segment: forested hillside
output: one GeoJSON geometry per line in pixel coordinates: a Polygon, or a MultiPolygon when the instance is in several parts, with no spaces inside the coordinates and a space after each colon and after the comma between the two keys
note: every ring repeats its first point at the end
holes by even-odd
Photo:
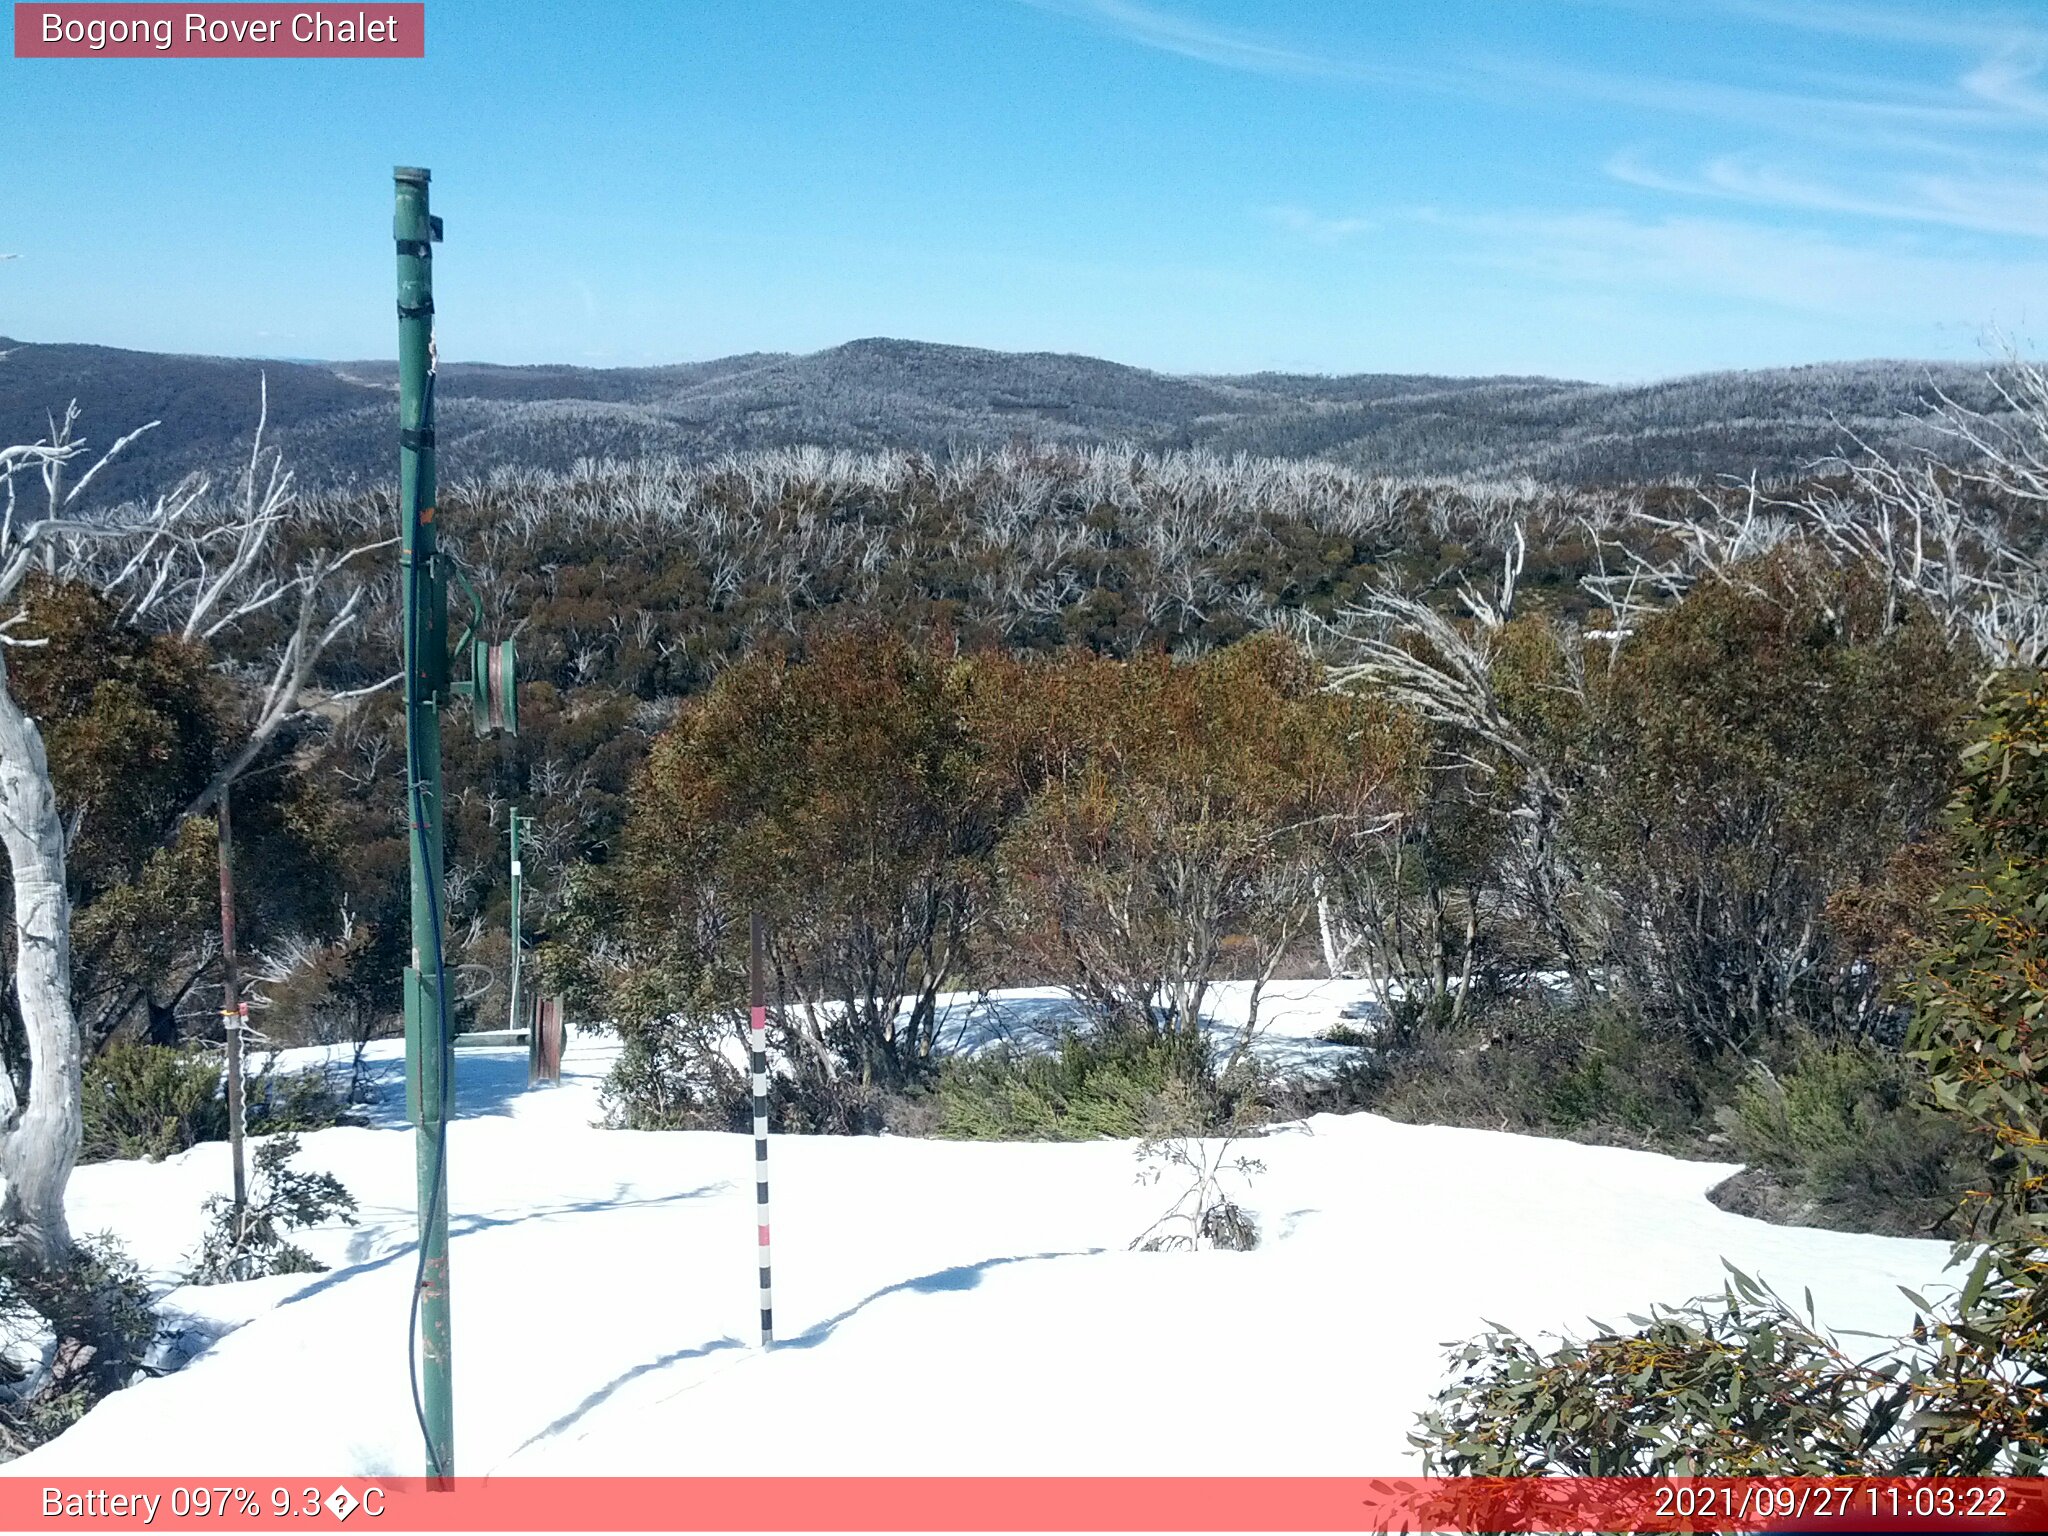
{"type": "MultiPolygon", "coordinates": [[[[609,1124],[641,1130],[743,1126],[755,1098],[731,1057],[749,917],[765,919],[778,1073],[766,1103],[778,1129],[1014,1140],[1233,1135],[1328,1108],[1742,1160],[1716,1199],[1770,1219],[1902,1232],[1965,1230],[1959,1197],[1999,1171],[1907,1053],[1913,958],[1969,936],[1930,920],[1975,836],[1952,804],[1960,749],[2036,730],[2048,636],[2048,377],[2018,368],[1967,397],[2018,402],[2010,416],[1949,406],[1903,431],[1948,455],[1864,454],[1772,483],[1679,477],[1630,485],[1380,475],[1328,460],[1059,440],[855,450],[808,446],[476,469],[444,485],[435,522],[522,660],[519,734],[480,740],[454,708],[445,735],[447,977],[459,1026],[508,1018],[508,817],[523,813],[528,975],[618,1042],[600,1099],[609,1124]],[[1354,974],[1369,995],[1316,1043],[1361,1054],[1315,1081],[1273,1073],[1251,1049],[1269,983],[1354,974]],[[1033,1049],[960,1054],[940,1045],[941,996],[1050,988],[1060,1033],[1033,1049]],[[1215,1000],[1242,997],[1245,1023],[1213,1050],[1215,1000]]],[[[69,850],[70,942],[89,1157],[158,1156],[218,1135],[219,788],[232,780],[240,977],[268,1042],[359,1047],[395,1029],[411,925],[389,493],[371,485],[294,487],[268,451],[142,508],[95,479],[56,477],[65,522],[32,524],[59,549],[46,567],[18,566],[22,622],[48,643],[9,656],[10,694],[40,722],[69,850]],[[264,704],[291,675],[304,685],[282,715],[264,704]]],[[[1441,1396],[1428,1444],[1463,1445],[1457,1415],[1497,1416],[1545,1360],[1504,1337],[1473,1346],[1493,1367],[1441,1396]]],[[[298,368],[273,381],[274,417],[387,426],[378,379],[298,368]]],[[[450,370],[479,388],[449,414],[574,423],[547,371],[450,370]]],[[[1538,385],[1403,382],[1418,420],[1476,402],[1544,431],[1538,385]]],[[[1139,376],[1076,407],[1107,423],[1252,386],[1139,376]]],[[[1596,391],[1616,443],[1642,442],[1632,410],[1671,420],[1742,391],[1710,379],[1629,400],[1596,391]]],[[[176,371],[137,374],[164,401],[221,413],[248,376],[215,362],[181,395],[176,371]]],[[[134,426],[93,410],[16,453],[60,464],[134,426]]],[[[322,1095],[260,1084],[251,1124],[283,1132],[333,1118],[322,1095]]],[[[671,374],[671,393],[761,391],[789,359],[671,374]]],[[[1751,378],[1742,408],[1786,427],[1801,391],[1751,378]]],[[[1257,1226],[1232,1204],[1205,1208],[1200,1240],[1251,1243],[1257,1226]]],[[[1874,412],[1893,382],[1821,372],[1874,412]]],[[[874,403],[846,356],[840,384],[800,398],[874,403]]],[[[0,1033],[26,1032],[17,954],[0,1033]]],[[[663,428],[660,411],[624,398],[596,405],[663,428]]],[[[30,511],[49,498],[42,476],[15,474],[30,511]]],[[[889,400],[929,402],[905,367],[889,400]]]]}
{"type": "MultiPolygon", "coordinates": [[[[1411,375],[1178,377],[1076,355],[1004,353],[873,338],[807,355],[752,354],[672,367],[611,369],[445,364],[437,382],[444,477],[477,476],[502,467],[567,471],[581,459],[704,458],[718,454],[803,445],[940,454],[1019,441],[1324,459],[1380,476],[1534,478],[1554,483],[1641,482],[1732,474],[1789,475],[1860,440],[1882,450],[1934,445],[1913,423],[1942,392],[1982,411],[2000,408],[1979,367],[1883,361],[1703,376],[1619,388],[1543,378],[1451,378],[1411,375]]],[[[396,377],[389,362],[329,364],[179,356],[0,340],[0,436],[27,441],[42,430],[48,410],[76,397],[103,423],[163,422],[108,472],[108,491],[137,495],[188,470],[241,460],[254,426],[260,376],[269,380],[272,434],[306,486],[374,486],[389,476],[396,377]]]]}

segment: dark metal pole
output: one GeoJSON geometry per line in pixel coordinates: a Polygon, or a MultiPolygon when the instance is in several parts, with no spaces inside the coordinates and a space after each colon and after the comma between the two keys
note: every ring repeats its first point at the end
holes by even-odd
{"type": "Polygon", "coordinates": [[[444,889],[439,706],[448,698],[446,587],[436,556],[436,498],[433,385],[435,368],[431,242],[439,238],[439,221],[430,216],[427,170],[402,167],[394,170],[400,377],[400,529],[404,603],[413,961],[406,975],[406,1027],[409,1088],[415,1122],[420,1255],[414,1300],[420,1361],[419,1408],[429,1479],[444,1485],[454,1474],[446,1126],[453,1066],[444,987],[441,894],[444,889]]]}

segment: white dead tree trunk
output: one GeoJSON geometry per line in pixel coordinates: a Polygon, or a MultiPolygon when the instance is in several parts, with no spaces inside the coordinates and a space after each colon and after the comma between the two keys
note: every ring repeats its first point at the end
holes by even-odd
{"type": "MultiPolygon", "coordinates": [[[[4,842],[12,878],[17,999],[28,1050],[25,1094],[10,1071],[0,1070],[0,1172],[7,1184],[0,1202],[0,1240],[31,1270],[47,1272],[63,1266],[72,1248],[63,1197],[80,1148],[83,1052],[71,998],[70,928],[65,839],[41,731],[12,698],[0,649],[0,842],[4,842]]],[[[81,451],[72,434],[75,411],[40,444],[0,449],[0,480],[5,483],[6,507],[0,522],[0,605],[9,604],[38,562],[51,574],[61,569],[59,548],[119,532],[113,524],[73,522],[60,515],[106,461],[135,435],[123,439],[70,490],[62,494],[61,468],[81,451]],[[16,518],[15,476],[32,465],[43,473],[51,514],[23,525],[16,518]]],[[[0,623],[0,642],[33,645],[36,640],[8,633],[15,620],[0,623]]]]}
{"type": "MultiPolygon", "coordinates": [[[[206,812],[294,713],[320,654],[357,621],[365,595],[360,587],[335,604],[325,598],[335,574],[374,545],[309,559],[287,573],[277,569],[276,537],[290,499],[290,478],[275,462],[259,493],[260,423],[240,506],[209,503],[203,480],[188,479],[167,495],[125,514],[85,518],[69,510],[99,471],[140,433],[121,438],[66,490],[63,468],[82,455],[75,404],[41,443],[0,449],[4,510],[0,515],[0,612],[12,606],[30,573],[86,582],[104,593],[126,592],[125,618],[197,640],[215,639],[243,619],[292,597],[298,614],[281,645],[247,737],[186,815],[206,812]],[[16,477],[33,468],[42,478],[49,512],[32,522],[17,517],[16,477]]],[[[81,1142],[82,1048],[71,988],[66,841],[41,731],[12,697],[0,648],[0,841],[5,845],[13,885],[17,1000],[27,1044],[26,1092],[11,1071],[0,1070],[0,1171],[7,1185],[0,1203],[0,1241],[39,1269],[60,1266],[71,1249],[63,1197],[81,1142]]],[[[19,633],[21,613],[0,621],[0,646],[37,646],[38,638],[19,633]]]]}
{"type": "Polygon", "coordinates": [[[0,1069],[0,1172],[7,1184],[0,1206],[0,1234],[33,1269],[47,1271],[61,1265],[71,1248],[63,1195],[81,1143],[82,1052],[72,1008],[65,842],[40,731],[11,698],[0,659],[0,839],[4,839],[13,882],[17,993],[30,1055],[26,1100],[18,1096],[12,1074],[0,1069]]]}
{"type": "Polygon", "coordinates": [[[1315,905],[1319,936],[1327,975],[1334,980],[1347,976],[1350,957],[1358,945],[1355,936],[1342,931],[1342,923],[1334,911],[1324,876],[1318,875],[1315,882],[1315,905]]]}

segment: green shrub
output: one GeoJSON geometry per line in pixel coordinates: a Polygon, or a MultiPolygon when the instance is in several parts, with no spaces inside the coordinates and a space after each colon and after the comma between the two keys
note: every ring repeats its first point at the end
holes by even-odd
{"type": "MultiPolygon", "coordinates": [[[[2048,1100],[2041,1089],[2048,1048],[2038,1027],[2048,1000],[2048,678],[2037,672],[2003,680],[1963,765],[1947,821],[1960,868],[1923,941],[1912,1041],[1934,1101],[1967,1133],[1995,1145],[1981,1215],[1994,1240],[1958,1243],[1951,1266],[1967,1268],[1967,1279],[1938,1305],[1907,1292],[1918,1312],[1912,1332],[1864,1360],[1851,1358],[1806,1318],[1742,1276],[1724,1297],[1631,1319],[1637,1329],[1543,1351],[1497,1329],[1461,1349],[1461,1370],[1413,1435],[1429,1470],[1453,1473],[1877,1473],[1897,1475],[2039,1475],[2048,1465],[2048,1340],[2041,1299],[2048,1294],[2048,1100]]],[[[1789,1081],[1751,1086],[1735,1112],[1737,1130],[1763,1155],[1798,1169],[1856,1177],[1879,1127],[1901,1123],[1915,1086],[1881,1061],[1837,1048],[1795,1062],[1789,1081]]]]}
{"type": "Polygon", "coordinates": [[[1456,1374],[1410,1436],[1430,1474],[1461,1476],[1585,1475],[1598,1476],[1798,1475],[1885,1471],[1897,1456],[1901,1411],[1909,1395],[1883,1368],[1853,1358],[1830,1336],[1758,1283],[1734,1271],[1723,1296],[1630,1319],[1637,1331],[1565,1340],[1548,1353],[1512,1332],[1496,1328],[1461,1347],[1453,1357],[1456,1374]]]}
{"type": "MultiPolygon", "coordinates": [[[[167,1158],[205,1141],[225,1140],[229,1135],[228,1108],[223,1089],[219,1049],[202,1045],[164,1046],[123,1042],[110,1045],[84,1065],[80,1161],[167,1158]]],[[[350,1110],[323,1070],[278,1073],[270,1063],[244,1078],[245,1123],[249,1132],[309,1131],[350,1122],[350,1110]]]]}
{"type": "Polygon", "coordinates": [[[1063,1036],[1056,1052],[1035,1054],[1007,1050],[943,1064],[935,1090],[939,1110],[937,1134],[947,1138],[989,1140],[1076,1140],[1143,1137],[1167,1130],[1202,1130],[1228,1121],[1237,1097],[1217,1083],[1203,1044],[1181,1034],[1149,1035],[1135,1030],[1113,1029],[1063,1036]],[[1167,1127],[1167,1118],[1195,1122],[1167,1127]]]}
{"type": "Polygon", "coordinates": [[[1808,1038],[1799,1043],[1791,1066],[1779,1074],[1759,1062],[1738,1088],[1734,1104],[1718,1117],[1741,1161],[1762,1170],[1807,1207],[1801,1214],[1808,1224],[1919,1235],[1936,1229],[1957,1205],[1960,1192],[1985,1174],[1979,1148],[1956,1119],[1935,1109],[1923,1067],[1875,1045],[1852,1041],[1822,1042],[1808,1038]]]}
{"type": "Polygon", "coordinates": [[[351,1109],[346,1089],[339,1088],[321,1067],[281,1073],[270,1061],[244,1082],[246,1125],[252,1134],[303,1133],[361,1121],[351,1109]]]}
{"type": "MultiPolygon", "coordinates": [[[[623,1031],[622,1049],[599,1092],[607,1126],[618,1129],[745,1131],[753,1124],[752,1080],[724,1058],[712,1029],[676,1016],[650,1020],[623,1031]]],[[[771,1127],[783,1134],[874,1134],[901,1118],[896,1111],[910,1100],[875,1084],[862,1084],[851,1071],[828,1079],[815,1060],[799,1060],[793,1076],[779,1071],[770,1080],[769,1112],[771,1127]]]]}
{"type": "Polygon", "coordinates": [[[722,1056],[708,1030],[679,1016],[660,1016],[621,1031],[621,1049],[599,1092],[606,1126],[617,1130],[727,1130],[740,1128],[735,1119],[751,1101],[749,1081],[722,1056]]]}
{"type": "Polygon", "coordinates": [[[1488,1003],[1455,1030],[1418,1026],[1374,1053],[1360,1080],[1364,1107],[1402,1121],[1563,1136],[1589,1141],[1692,1153],[1704,1150],[1715,1103],[1725,1101],[1737,1069],[1732,1060],[1699,1050],[1672,1032],[1656,1031],[1617,1003],[1570,1004],[1544,999],[1502,999],[1488,1003]]]}
{"type": "Polygon", "coordinates": [[[225,1139],[228,1134],[227,1104],[221,1092],[220,1056],[202,1047],[173,1047],[116,1042],[84,1065],[81,1162],[143,1158],[156,1160],[182,1152],[202,1141],[225,1139]]]}
{"type": "Polygon", "coordinates": [[[1967,657],[1924,614],[1897,615],[1896,596],[1869,569],[1839,569],[1795,542],[1693,586],[1680,601],[1638,625],[1609,668],[1587,669],[1587,688],[1597,702],[1589,747],[1599,765],[1596,788],[1575,798],[1567,826],[1576,856],[1599,880],[1620,919],[1611,940],[1612,979],[1650,1016],[1701,1041],[1744,1050],[1828,1006],[1813,936],[1831,894],[1876,880],[1899,848],[1924,833],[1939,814],[1969,697],[1967,657]]]}
{"type": "Polygon", "coordinates": [[[1610,1330],[1546,1350],[1496,1327],[1453,1354],[1455,1374],[1410,1436],[1430,1474],[1508,1477],[1556,1473],[1601,1476],[1909,1475],[1913,1476],[2040,1475],[2048,1466],[2048,1394],[2044,1394],[2037,1301],[2048,1274],[2040,1252],[2006,1244],[1982,1250],[1962,1288],[1938,1302],[1907,1292],[1919,1313],[1911,1335],[1868,1353],[1850,1351],[1817,1324],[1810,1294],[1799,1309],[1733,1268],[1724,1294],[1630,1318],[1634,1332],[1610,1330]]]}
{"type": "Polygon", "coordinates": [[[1938,931],[1923,949],[1910,1044],[1929,1070],[1937,1102],[1993,1144],[2005,1176],[1982,1214],[1986,1227],[2040,1237],[2048,1221],[2048,1034],[2041,1026],[2048,1013],[2048,672],[2033,671],[2002,678],[1976,742],[1965,753],[1947,824],[1962,871],[1937,904],[1938,931]]]}
{"type": "Polygon", "coordinates": [[[0,1316],[6,1319],[8,1349],[0,1355],[0,1452],[16,1456],[63,1433],[108,1393],[125,1385],[143,1363],[159,1331],[148,1282],[110,1233],[78,1238],[67,1263],[52,1271],[28,1269],[10,1255],[0,1255],[0,1316]]]}

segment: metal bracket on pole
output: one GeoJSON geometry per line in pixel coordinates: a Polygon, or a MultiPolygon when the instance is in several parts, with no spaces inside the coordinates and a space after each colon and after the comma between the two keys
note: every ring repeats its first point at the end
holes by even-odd
{"type": "Polygon", "coordinates": [[[478,737],[517,735],[515,652],[513,640],[491,643],[479,638],[487,616],[482,601],[461,566],[444,554],[439,558],[471,604],[471,619],[454,648],[454,655],[468,659],[471,675],[450,686],[450,693],[470,699],[473,729],[478,737]]]}

